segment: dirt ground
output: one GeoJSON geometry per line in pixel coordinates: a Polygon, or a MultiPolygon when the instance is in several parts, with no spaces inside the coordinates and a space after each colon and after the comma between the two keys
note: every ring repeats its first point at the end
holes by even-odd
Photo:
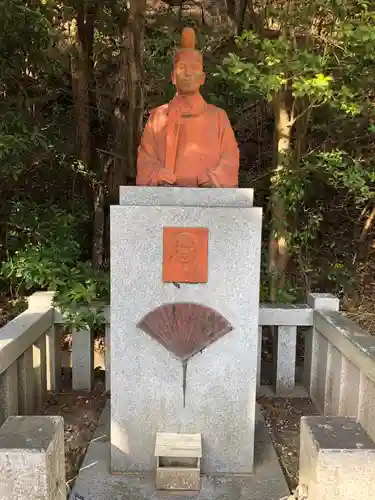
{"type": "Polygon", "coordinates": [[[265,418],[266,424],[269,430],[289,487],[292,491],[297,487],[298,483],[299,451],[300,442],[299,437],[301,416],[320,415],[309,398],[277,398],[259,397],[258,401],[262,408],[262,412],[265,418]]]}
{"type": "Polygon", "coordinates": [[[50,395],[41,413],[45,415],[62,416],[64,420],[65,448],[66,476],[67,484],[70,490],[73,485],[89,443],[97,426],[100,415],[104,407],[108,397],[105,390],[104,382],[100,376],[96,378],[92,392],[72,392],[69,374],[64,381],[64,386],[62,392],[56,395],[50,395]]]}

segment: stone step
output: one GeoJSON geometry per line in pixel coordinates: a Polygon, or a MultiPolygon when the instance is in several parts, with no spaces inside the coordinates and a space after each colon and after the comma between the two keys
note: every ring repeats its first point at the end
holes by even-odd
{"type": "Polygon", "coordinates": [[[375,444],[355,418],[345,417],[301,417],[301,431],[299,485],[307,488],[308,500],[353,500],[359,498],[372,498],[375,494],[375,444]]]}

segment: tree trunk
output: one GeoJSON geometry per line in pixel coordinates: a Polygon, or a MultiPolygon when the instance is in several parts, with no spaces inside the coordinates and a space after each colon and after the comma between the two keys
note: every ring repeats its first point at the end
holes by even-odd
{"type": "Polygon", "coordinates": [[[131,0],[127,15],[123,17],[121,27],[122,50],[119,61],[117,81],[114,92],[114,121],[113,125],[114,135],[114,150],[116,154],[112,167],[109,171],[108,186],[110,203],[117,203],[119,187],[135,180],[138,143],[141,135],[144,103],[143,96],[143,54],[146,0],[131,0]]]}
{"type": "Polygon", "coordinates": [[[92,263],[95,268],[99,268],[103,265],[104,249],[104,225],[105,219],[104,214],[105,192],[104,187],[102,182],[98,182],[93,188],[94,194],[94,222],[93,220],[94,227],[93,242],[92,257],[92,263]]]}
{"type": "Polygon", "coordinates": [[[245,19],[248,2],[248,0],[238,0],[238,5],[236,18],[237,18],[236,36],[241,36],[242,33],[244,29],[245,19]]]}
{"type": "Polygon", "coordinates": [[[71,67],[72,85],[77,123],[77,132],[79,140],[80,154],[80,159],[88,170],[90,165],[91,153],[90,121],[89,114],[88,65],[87,60],[88,56],[86,48],[84,31],[85,27],[85,16],[84,7],[77,2],[76,17],[76,23],[75,42],[72,49],[71,56],[71,67]]]}
{"type": "Polygon", "coordinates": [[[285,272],[289,257],[287,245],[288,243],[288,227],[285,215],[285,210],[284,201],[279,191],[283,181],[285,170],[288,167],[291,154],[291,136],[293,120],[289,113],[285,99],[285,93],[281,92],[274,98],[275,124],[275,131],[276,153],[275,168],[271,180],[271,196],[270,200],[271,212],[271,229],[269,239],[269,255],[268,268],[270,279],[270,298],[271,302],[275,302],[277,298],[277,294],[278,290],[282,290],[285,284],[285,272]]]}
{"type": "Polygon", "coordinates": [[[72,85],[77,121],[77,131],[80,147],[80,158],[86,171],[90,174],[89,178],[93,177],[97,179],[87,186],[88,191],[86,195],[88,200],[93,204],[93,211],[94,215],[93,222],[92,263],[95,268],[101,267],[103,262],[103,251],[104,217],[100,213],[104,214],[103,174],[100,170],[100,164],[96,149],[95,139],[98,120],[97,115],[97,108],[95,92],[94,64],[93,59],[94,29],[98,6],[97,2],[83,2],[79,0],[73,3],[76,13],[76,24],[75,41],[71,55],[71,65],[72,85]],[[98,202],[102,203],[100,208],[98,202]]]}

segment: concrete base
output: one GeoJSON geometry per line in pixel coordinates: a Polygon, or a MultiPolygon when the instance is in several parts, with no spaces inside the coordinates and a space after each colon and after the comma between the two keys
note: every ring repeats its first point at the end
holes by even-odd
{"type": "MultiPolygon", "coordinates": [[[[154,468],[155,436],[157,432],[202,433],[204,443],[201,469],[206,474],[245,474],[253,472],[254,429],[256,392],[259,303],[259,272],[261,249],[262,209],[249,206],[247,191],[216,188],[212,194],[193,188],[184,188],[179,192],[187,205],[180,201],[171,206],[171,198],[178,200],[173,188],[151,188],[146,190],[128,186],[123,192],[121,206],[111,206],[111,296],[110,315],[111,337],[111,468],[114,473],[150,473],[154,468]],[[181,328],[171,306],[179,303],[199,305],[213,309],[230,323],[232,330],[212,343],[208,337],[208,322],[201,330],[204,348],[189,358],[187,369],[183,369],[180,357],[172,348],[172,343],[195,345],[191,337],[175,335],[181,328]],[[164,282],[165,262],[171,262],[178,269],[185,270],[184,256],[180,257],[179,239],[165,237],[167,227],[188,236],[189,265],[194,272],[202,267],[206,279],[174,275],[172,282],[164,282]],[[161,307],[169,305],[170,312],[153,324],[151,335],[138,326],[146,316],[161,307]],[[209,231],[202,241],[193,234],[199,228],[209,231]],[[208,249],[207,258],[199,255],[202,247],[208,249]],[[165,336],[163,343],[156,339],[165,336]],[[173,281],[180,281],[176,287],[173,281]]],[[[183,323],[196,320],[182,318],[183,323]]]]}
{"type": "MultiPolygon", "coordinates": [[[[155,474],[142,474],[110,475],[110,447],[109,430],[110,414],[109,402],[104,410],[98,427],[90,444],[70,498],[70,500],[82,499],[87,500],[101,500],[105,499],[118,500],[172,500],[185,500],[187,495],[162,492],[155,490],[155,474]]],[[[255,432],[255,460],[254,475],[226,475],[202,476],[201,489],[197,494],[188,493],[199,500],[279,500],[289,494],[289,490],[259,409],[257,406],[255,432]]]]}
{"type": "Polygon", "coordinates": [[[307,489],[309,500],[339,500],[372,499],[375,494],[374,476],[375,472],[375,444],[366,433],[355,418],[341,417],[301,417],[299,484],[307,489]]]}

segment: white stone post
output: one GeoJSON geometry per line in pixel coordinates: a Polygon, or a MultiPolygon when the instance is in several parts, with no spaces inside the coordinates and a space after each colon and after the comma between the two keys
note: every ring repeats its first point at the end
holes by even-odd
{"type": "Polygon", "coordinates": [[[9,418],[0,429],[0,500],[66,500],[64,445],[64,432],[63,419],[59,417],[43,417],[39,416],[27,417],[14,416],[9,418]]]}
{"type": "Polygon", "coordinates": [[[72,336],[72,384],[73,390],[82,391],[89,391],[92,389],[94,370],[93,341],[92,331],[89,329],[83,329],[81,330],[73,329],[72,336]]]}
{"type": "MultiPolygon", "coordinates": [[[[318,362],[318,335],[315,330],[314,326],[305,332],[304,355],[304,363],[303,382],[305,387],[309,394],[311,394],[313,379],[313,373],[317,370],[318,362]]],[[[307,303],[313,310],[322,310],[339,311],[339,305],[340,307],[339,299],[333,295],[328,293],[310,293],[307,297],[307,303]]]]}
{"type": "Polygon", "coordinates": [[[375,484],[374,480],[375,468],[375,444],[369,437],[355,418],[335,417],[301,417],[300,446],[299,486],[307,491],[307,498],[313,500],[340,500],[371,499],[375,494],[375,484]]]}
{"type": "MultiPolygon", "coordinates": [[[[46,368],[47,386],[47,391],[59,392],[61,385],[61,349],[60,345],[61,331],[60,325],[52,324],[50,328],[46,333],[46,354],[47,364],[46,368]]],[[[28,298],[28,308],[32,311],[43,311],[53,307],[53,301],[55,292],[36,292],[28,298]]]]}
{"type": "Polygon", "coordinates": [[[293,392],[295,385],[296,344],[297,334],[297,326],[276,326],[273,330],[273,353],[275,382],[275,394],[278,396],[289,395],[293,392]]]}

